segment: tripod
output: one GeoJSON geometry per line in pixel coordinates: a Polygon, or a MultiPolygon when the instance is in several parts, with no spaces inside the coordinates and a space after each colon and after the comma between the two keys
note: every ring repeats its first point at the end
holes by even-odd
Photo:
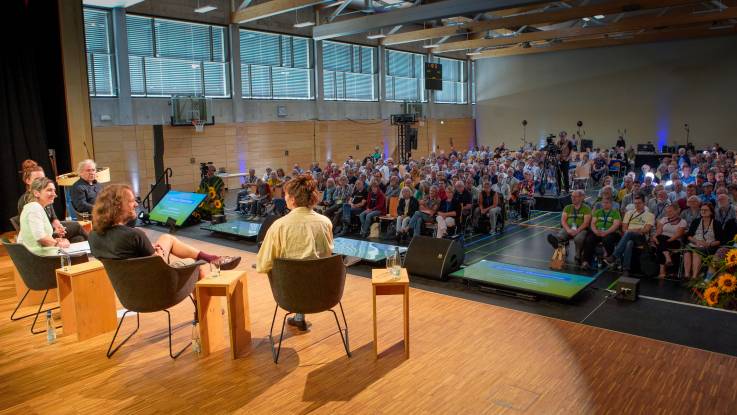
{"type": "Polygon", "coordinates": [[[560,184],[562,180],[562,173],[558,159],[558,154],[548,151],[546,154],[544,161],[543,169],[541,173],[541,179],[540,196],[545,196],[547,183],[551,172],[556,179],[556,188],[558,196],[561,193],[560,184]]]}

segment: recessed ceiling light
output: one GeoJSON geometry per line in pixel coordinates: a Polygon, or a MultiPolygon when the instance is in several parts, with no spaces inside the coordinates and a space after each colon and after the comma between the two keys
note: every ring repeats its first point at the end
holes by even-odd
{"type": "Polygon", "coordinates": [[[469,52],[465,54],[468,56],[474,56],[479,55],[482,53],[480,52],[469,52]]]}
{"type": "Polygon", "coordinates": [[[605,17],[605,15],[604,15],[598,14],[600,15],[595,15],[594,18],[597,19],[604,19],[605,17]]]}
{"type": "Polygon", "coordinates": [[[385,36],[387,35],[380,33],[376,34],[373,34],[367,35],[367,39],[374,40],[383,38],[387,37],[385,36]]]}
{"type": "Polygon", "coordinates": [[[427,45],[422,45],[422,47],[426,49],[435,48],[439,46],[438,44],[429,44],[427,45]]]}
{"type": "Polygon", "coordinates": [[[293,25],[293,27],[298,28],[302,28],[307,27],[314,26],[315,23],[311,21],[307,21],[305,22],[297,23],[293,25]]]}
{"type": "Polygon", "coordinates": [[[194,12],[203,14],[217,9],[217,7],[212,5],[207,5],[205,6],[199,7],[195,9],[194,8],[194,12]]]}
{"type": "Polygon", "coordinates": [[[587,22],[591,20],[591,18],[587,17],[583,17],[582,20],[587,22]]]}

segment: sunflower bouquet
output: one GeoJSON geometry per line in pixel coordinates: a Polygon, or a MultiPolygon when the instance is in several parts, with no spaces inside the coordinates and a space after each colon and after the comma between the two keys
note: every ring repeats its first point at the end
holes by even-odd
{"type": "Polygon", "coordinates": [[[709,258],[710,265],[715,271],[712,278],[706,278],[695,282],[693,286],[694,292],[699,298],[700,302],[708,306],[733,310],[737,310],[737,244],[730,247],[723,247],[716,254],[709,258]]]}

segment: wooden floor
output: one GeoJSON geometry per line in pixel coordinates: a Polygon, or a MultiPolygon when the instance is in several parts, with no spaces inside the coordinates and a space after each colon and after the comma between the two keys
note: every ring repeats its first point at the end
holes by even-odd
{"type": "MultiPolygon", "coordinates": [[[[413,289],[411,293],[411,359],[403,359],[401,297],[378,298],[380,360],[375,360],[372,351],[371,288],[369,279],[350,276],[347,281],[343,302],[348,320],[353,358],[346,358],[331,313],[309,316],[313,329],[304,335],[290,330],[278,366],[272,362],[267,336],[274,305],[265,275],[249,274],[249,292],[254,349],[250,356],[233,361],[225,349],[205,358],[196,358],[190,350],[174,361],[167,354],[165,313],[141,315],[141,331],[110,360],[104,356],[112,333],[81,342],[61,336],[56,344],[47,345],[45,335],[30,335],[30,321],[9,322],[9,315],[16,303],[8,257],[0,257],[0,413],[127,413],[207,413],[294,414],[313,413],[462,414],[503,413],[513,414],[674,413],[695,414],[734,413],[737,406],[737,358],[726,356],[413,289]]],[[[175,336],[175,346],[189,341],[192,304],[185,301],[173,309],[173,319],[180,329],[175,336]]],[[[192,240],[200,248],[222,254],[235,254],[235,250],[192,240]]],[[[255,255],[244,252],[241,268],[250,270],[255,255]]],[[[122,326],[127,331],[133,327],[133,318],[122,326]]]]}

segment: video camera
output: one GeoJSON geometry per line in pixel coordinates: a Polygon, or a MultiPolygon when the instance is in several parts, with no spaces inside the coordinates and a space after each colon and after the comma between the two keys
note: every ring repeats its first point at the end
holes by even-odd
{"type": "Polygon", "coordinates": [[[546,138],[546,145],[542,149],[548,153],[548,155],[556,155],[561,152],[559,148],[554,141],[555,137],[556,137],[555,134],[549,134],[546,138]]]}

